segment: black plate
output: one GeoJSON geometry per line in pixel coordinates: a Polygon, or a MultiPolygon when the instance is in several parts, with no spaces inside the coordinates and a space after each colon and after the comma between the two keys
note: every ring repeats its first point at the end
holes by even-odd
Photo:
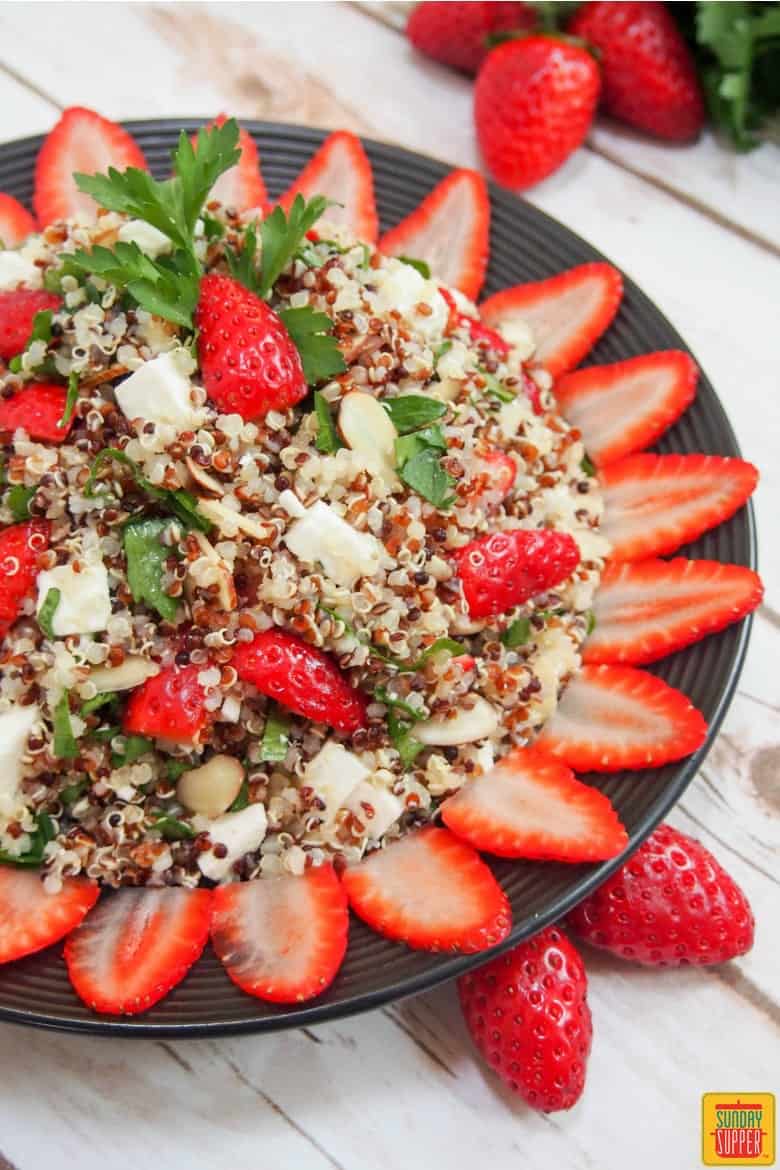
{"type": "MultiPolygon", "coordinates": [[[[276,1008],[241,993],[229,980],[209,949],[182,984],[161,1003],[139,1018],[100,1017],[88,1011],[70,988],[59,946],[0,969],[0,1019],[52,1028],[116,1035],[197,1036],[273,1030],[346,1016],[428,988],[480,964],[482,956],[458,957],[417,953],[382,939],[353,918],[346,960],[334,984],[320,999],[299,1008],[276,1008]]],[[[705,745],[690,759],[654,771],[587,777],[596,786],[609,795],[630,835],[630,849],[635,848],[672,807],[698,770],[715,737],[736,686],[746,650],[750,625],[749,619],[650,668],[668,682],[686,692],[711,725],[705,745]]],[[[491,259],[484,296],[519,282],[539,279],[604,256],[561,224],[517,198],[492,186],[491,259]]],[[[562,916],[621,863],[619,858],[598,866],[498,861],[493,868],[512,903],[515,924],[506,948],[562,916]]],[[[365,143],[373,168],[382,230],[393,225],[409,212],[449,170],[443,163],[395,147],[370,141],[365,143]]],[[[625,295],[616,320],[591,355],[590,362],[611,362],[650,351],[686,347],[679,335],[635,284],[625,277],[625,295]]],[[[659,451],[740,455],[736,439],[712,386],[703,374],[695,403],[658,445],[659,451]]],[[[324,132],[279,124],[246,123],[259,145],[264,178],[273,197],[289,185],[324,137],[324,132]]],[[[756,557],[754,519],[750,506],[682,552],[697,557],[754,566],[756,557]]],[[[169,172],[169,152],[182,128],[190,133],[206,120],[127,122],[154,172],[162,178],[169,172]]],[[[34,161],[42,139],[35,137],[0,146],[0,189],[30,204],[34,161]]]]}

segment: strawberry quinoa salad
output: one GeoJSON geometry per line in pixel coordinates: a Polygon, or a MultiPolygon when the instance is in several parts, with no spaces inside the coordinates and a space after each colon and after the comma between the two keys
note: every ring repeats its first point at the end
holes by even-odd
{"type": "Polygon", "coordinates": [[[0,596],[21,576],[28,582],[14,622],[4,622],[0,718],[4,765],[0,787],[0,846],[9,859],[38,853],[47,890],[58,891],[64,877],[83,873],[105,885],[197,885],[302,871],[327,859],[344,865],[434,816],[439,802],[512,748],[532,741],[576,668],[607,543],[598,531],[602,499],[578,433],[560,418],[528,330],[504,337],[482,325],[471,301],[431,279],[425,266],[387,257],[328,223],[327,202],[299,198],[286,216],[278,209],[258,224],[211,199],[193,222],[191,253],[200,270],[200,294],[192,321],[146,310],[127,295],[127,267],[171,255],[172,240],[146,221],[103,208],[93,224],[55,223],[13,253],[0,254],[0,280],[47,301],[36,336],[0,380],[6,490],[0,523],[25,525],[26,550],[5,550],[0,596]]]}
{"type": "Polygon", "coordinates": [[[755,488],[757,469],[738,458],[646,451],[693,401],[698,369],[688,353],[672,350],[575,370],[619,309],[623,279],[609,262],[595,262],[476,301],[486,273],[491,203],[482,177],[456,169],[379,240],[370,163],[356,136],[333,132],[276,205],[268,201],[252,136],[224,117],[175,148],[171,178],[155,181],[131,135],[88,109],[68,109],[38,151],[33,202],[38,223],[12,196],[0,195],[0,814],[0,966],[62,941],[69,983],[90,1010],[118,1015],[147,1011],[182,980],[209,940],[228,977],[249,995],[280,1004],[319,997],[335,979],[347,950],[350,910],[385,938],[422,950],[471,954],[502,944],[513,926],[510,899],[481,855],[586,864],[617,858],[630,839],[607,795],[574,774],[654,768],[690,755],[706,741],[706,722],[687,696],[641,668],[749,614],[763,596],[759,577],[745,566],[666,557],[735,513],[755,488]]]}

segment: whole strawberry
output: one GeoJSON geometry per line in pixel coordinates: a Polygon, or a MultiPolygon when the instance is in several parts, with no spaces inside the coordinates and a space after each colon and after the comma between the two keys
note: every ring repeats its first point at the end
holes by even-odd
{"type": "Polygon", "coordinates": [[[591,124],[597,106],[600,89],[599,69],[591,54],[580,46],[552,36],[530,36],[500,45],[490,53],[478,75],[475,91],[475,119],[478,141],[485,161],[494,178],[505,187],[518,190],[528,188],[554,172],[583,141],[591,124]]]}
{"type": "Polygon", "coordinates": [[[239,413],[246,421],[263,417],[271,410],[283,411],[301,400],[307,392],[300,355],[278,315],[262,300],[232,277],[210,273],[201,279],[200,296],[195,316],[198,331],[198,356],[204,386],[209,397],[219,409],[227,413],[239,413]]]}
{"type": "Polygon", "coordinates": [[[652,0],[632,0],[628,2],[596,1],[581,5],[569,24],[568,31],[596,47],[601,55],[603,108],[614,117],[662,138],[674,141],[686,141],[696,137],[704,124],[704,105],[693,59],[666,5],[652,0]]]}
{"type": "Polygon", "coordinates": [[[510,31],[531,31],[538,21],[532,5],[511,0],[504,2],[439,2],[435,0],[424,0],[412,10],[406,29],[407,37],[416,48],[430,57],[468,73],[475,74],[489,50],[489,38],[497,33],[510,31]]]}
{"type": "Polygon", "coordinates": [[[582,1094],[592,1038],[591,1014],[587,1002],[587,981],[582,959],[570,941],[556,927],[549,927],[525,943],[458,979],[458,989],[464,1017],[474,1042],[488,1064],[514,1092],[519,1093],[532,1107],[547,1112],[571,1108],[582,1094]]]}
{"type": "Polygon", "coordinates": [[[671,826],[663,825],[647,838],[630,860],[569,915],[566,924],[585,941],[627,960],[651,966],[709,965],[724,962],[747,952],[753,944],[755,918],[743,892],[703,845],[671,826]]]}

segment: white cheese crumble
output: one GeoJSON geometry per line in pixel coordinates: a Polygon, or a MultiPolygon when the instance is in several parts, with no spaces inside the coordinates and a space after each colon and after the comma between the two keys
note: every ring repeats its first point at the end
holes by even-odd
{"type": "Polygon", "coordinates": [[[111,616],[111,602],[107,570],[102,562],[83,565],[78,573],[71,563],[39,572],[37,579],[38,598],[37,605],[38,614],[51,588],[60,591],[60,598],[51,621],[52,630],[56,637],[64,637],[68,635],[94,633],[104,631],[111,616]]]}
{"type": "Polygon", "coordinates": [[[168,351],[145,363],[135,371],[116,388],[116,400],[127,419],[141,418],[145,421],[174,425],[180,430],[195,429],[200,422],[201,412],[191,403],[191,385],[189,377],[184,373],[176,351],[168,351]]]}
{"type": "Polygon", "coordinates": [[[213,844],[223,844],[227,850],[226,856],[220,859],[211,851],[200,854],[197,864],[204,876],[214,881],[220,881],[229,874],[234,863],[245,855],[257,849],[265,838],[267,827],[267,818],[264,805],[255,803],[235,813],[228,813],[202,824],[198,821],[199,826],[206,829],[213,844]]]}
{"type": "Polygon", "coordinates": [[[28,259],[14,249],[0,250],[0,291],[7,291],[15,289],[20,283],[29,288],[38,289],[42,287],[42,274],[40,269],[28,259]]]}
{"type": "Polygon", "coordinates": [[[301,561],[312,566],[319,562],[327,576],[337,584],[350,587],[361,577],[372,576],[377,572],[382,561],[383,550],[377,539],[369,533],[358,532],[323,501],[317,501],[289,526],[284,538],[288,549],[301,561]]]}
{"type": "Polygon", "coordinates": [[[306,767],[304,778],[305,785],[312,788],[318,799],[324,804],[323,820],[331,820],[348,799],[352,793],[370,774],[369,769],[365,767],[356,755],[333,741],[328,741],[306,767]]]}
{"type": "Polygon", "coordinates": [[[22,778],[22,760],[29,736],[39,717],[39,709],[36,705],[14,707],[0,714],[0,811],[10,812],[17,800],[19,785],[22,778]]]}
{"type": "Polygon", "coordinates": [[[118,230],[118,239],[123,242],[136,244],[145,254],[154,259],[163,254],[172,251],[172,242],[164,233],[144,221],[135,219],[124,222],[118,230]]]}

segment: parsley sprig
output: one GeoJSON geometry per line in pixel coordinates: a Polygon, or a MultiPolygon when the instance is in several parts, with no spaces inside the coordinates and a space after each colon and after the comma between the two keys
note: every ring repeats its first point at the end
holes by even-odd
{"type": "Polygon", "coordinates": [[[196,146],[183,131],[173,155],[173,177],[163,181],[155,180],[148,172],[132,167],[122,172],[110,167],[107,175],[74,175],[78,187],[105,208],[149,223],[171,240],[174,248],[172,254],[153,259],[143,253],[136,243],[118,242],[112,250],[97,245],[93,250],[61,255],[63,272],[79,276],[94,274],[123,289],[144,309],[186,328],[192,328],[192,316],[198,299],[201,268],[195,252],[195,227],[206,199],[216,180],[239,161],[239,127],[233,118],[221,125],[199,131],[196,146]]]}
{"type": "Polygon", "coordinates": [[[160,503],[188,528],[196,528],[204,532],[209,532],[212,526],[211,522],[197,510],[197,497],[184,489],[165,489],[151,483],[141,472],[137,464],[119,448],[106,448],[94,458],[83,492],[87,498],[95,498],[104,493],[96,488],[97,477],[105,465],[112,461],[119,462],[130,471],[138,488],[154,501],[160,503]]]}

